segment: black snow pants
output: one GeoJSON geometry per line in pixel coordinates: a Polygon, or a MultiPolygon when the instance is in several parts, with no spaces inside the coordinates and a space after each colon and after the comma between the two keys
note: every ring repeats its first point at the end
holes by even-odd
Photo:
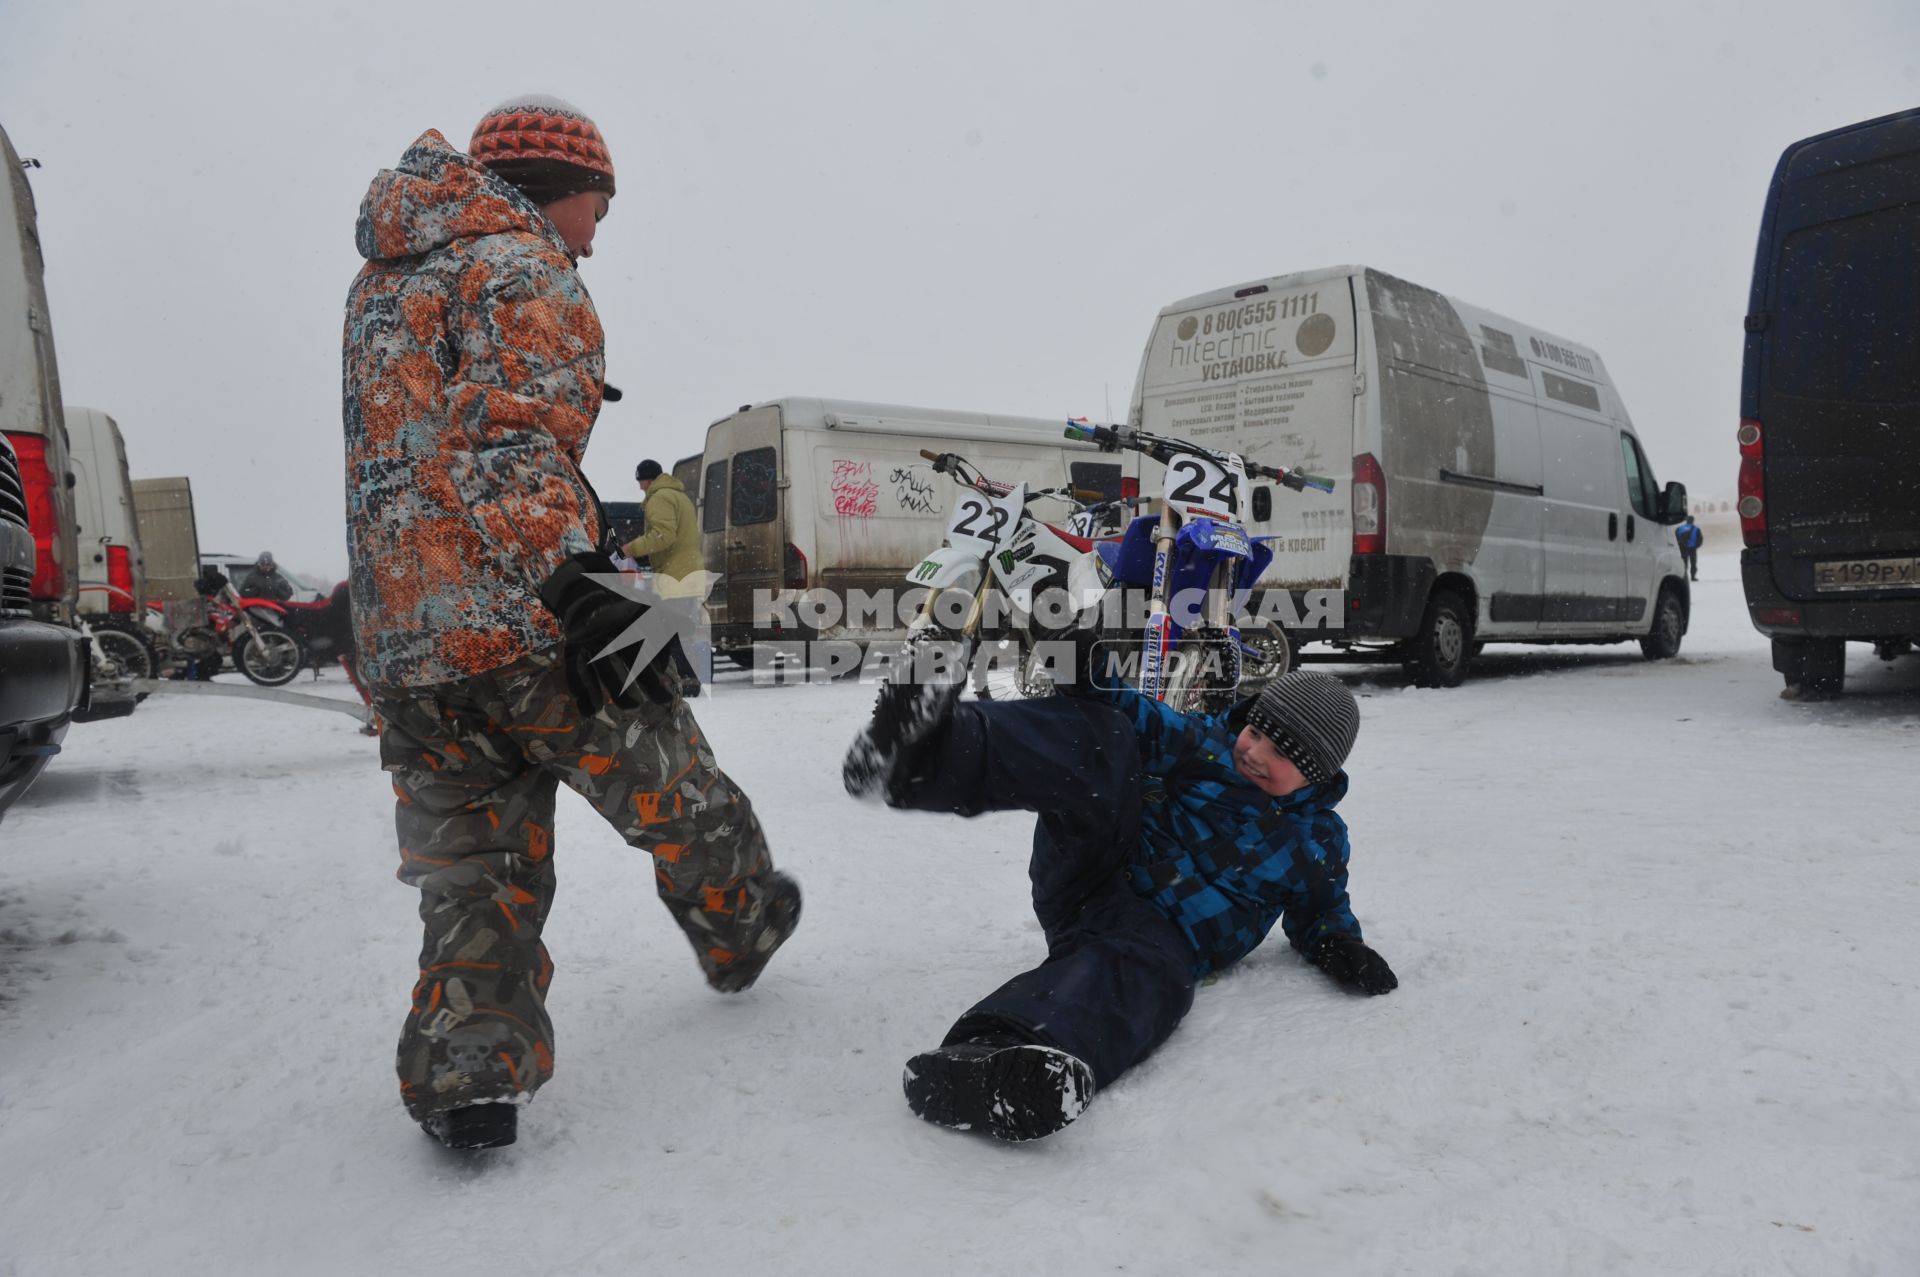
{"type": "Polygon", "coordinates": [[[946,1045],[1003,1030],[1068,1052],[1088,1063],[1102,1089],[1165,1041],[1192,1005],[1195,955],[1181,931],[1129,887],[1125,869],[1140,847],[1141,771],[1134,730],[1124,715],[1104,704],[1056,695],[1041,700],[962,704],[902,807],[967,815],[1017,809],[1038,813],[1030,869],[1033,905],[1049,946],[1044,963],[1008,981],[965,1013],[949,1031],[946,1045]]]}

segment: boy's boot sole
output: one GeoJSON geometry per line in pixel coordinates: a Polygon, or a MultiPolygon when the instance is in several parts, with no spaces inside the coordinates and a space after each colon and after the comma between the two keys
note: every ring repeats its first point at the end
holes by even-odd
{"type": "Polygon", "coordinates": [[[962,1043],[919,1054],[907,1062],[902,1082],[910,1109],[925,1120],[950,1129],[981,1132],[1011,1143],[1052,1135],[1075,1120],[1091,1101],[1095,1088],[1090,1066],[1066,1052],[1035,1044],[996,1046],[962,1043]]]}

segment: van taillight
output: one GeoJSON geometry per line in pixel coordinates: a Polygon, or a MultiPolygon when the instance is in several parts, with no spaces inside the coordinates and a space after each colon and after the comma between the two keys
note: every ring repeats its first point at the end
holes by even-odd
{"type": "Polygon", "coordinates": [[[1385,553],[1386,501],[1386,484],[1383,472],[1373,454],[1359,454],[1353,460],[1352,517],[1353,537],[1353,554],[1368,555],[1385,553]]]}
{"type": "Polygon", "coordinates": [[[55,482],[48,464],[46,439],[40,435],[10,432],[7,436],[16,451],[28,509],[29,526],[36,545],[35,573],[31,585],[32,597],[43,601],[61,599],[67,590],[64,571],[55,559],[59,522],[55,482]]]}
{"type": "Polygon", "coordinates": [[[113,613],[131,613],[135,611],[134,583],[129,546],[109,545],[106,549],[108,591],[108,612],[113,613]]]}
{"type": "Polygon", "coordinates": [[[1123,477],[1120,486],[1120,500],[1130,500],[1138,498],[1140,494],[1140,480],[1136,477],[1123,477]]]}
{"type": "Polygon", "coordinates": [[[808,588],[808,562],[806,557],[793,543],[785,543],[783,557],[783,587],[790,590],[804,590],[808,588]]]}
{"type": "Polygon", "coordinates": [[[1768,530],[1765,500],[1764,451],[1761,423],[1757,420],[1742,419],[1737,436],[1741,458],[1739,467],[1737,511],[1740,517],[1743,541],[1746,546],[1760,546],[1766,543],[1768,530]]]}

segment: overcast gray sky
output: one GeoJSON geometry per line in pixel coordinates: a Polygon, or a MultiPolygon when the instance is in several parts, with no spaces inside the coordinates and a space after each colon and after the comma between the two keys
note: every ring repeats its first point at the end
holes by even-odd
{"type": "Polygon", "coordinates": [[[603,411],[586,468],[606,499],[633,499],[633,462],[699,451],[707,422],[746,402],[796,393],[1049,416],[1123,414],[1153,315],[1169,300],[1248,279],[1341,262],[1370,264],[1599,349],[1661,475],[1706,496],[1732,488],[1741,325],[1761,200],[1781,148],[1807,134],[1920,104],[1920,6],[1909,0],[1808,3],[1532,4],[983,3],[937,4],[99,4],[13,0],[0,18],[0,119],[34,171],[64,395],[119,419],[135,475],[191,474],[204,550],[275,552],[320,577],[345,573],[338,382],[342,301],[356,267],[351,227],[367,182],[429,126],[462,147],[485,108],[520,91],[559,93],[595,116],[614,154],[620,193],[584,273],[607,330],[610,377],[629,397],[603,411]]]}

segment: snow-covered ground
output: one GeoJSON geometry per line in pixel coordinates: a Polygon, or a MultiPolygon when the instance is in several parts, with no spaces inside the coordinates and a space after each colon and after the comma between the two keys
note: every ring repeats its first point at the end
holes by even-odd
{"type": "Polygon", "coordinates": [[[752,688],[733,676],[699,713],[808,892],[805,925],[755,991],[732,1001],[710,995],[652,893],[648,868],[575,800],[561,799],[559,901],[550,927],[560,1068],[507,1151],[463,1161],[432,1146],[400,1111],[390,1060],[418,946],[413,894],[392,881],[391,798],[371,742],[345,717],[246,702],[155,696],[131,719],[74,728],[57,762],[0,833],[0,1272],[514,1272],[1632,1274],[1908,1274],[1920,1272],[1920,867],[1912,831],[1920,737],[1920,659],[1886,667],[1854,648],[1843,701],[1788,704],[1742,609],[1735,558],[1709,555],[1682,659],[1651,665],[1633,648],[1492,649],[1463,689],[1415,691],[1396,669],[1346,669],[1365,713],[1349,801],[1355,910],[1403,982],[1389,998],[1348,997],[1277,941],[1210,985],[1175,1038],[1055,1139],[1003,1147],[919,1123],[900,1098],[899,1066],[975,998],[1042,952],[1025,900],[1026,818],[917,818],[856,806],[839,794],[837,756],[871,701],[859,686],[752,688]]]}

